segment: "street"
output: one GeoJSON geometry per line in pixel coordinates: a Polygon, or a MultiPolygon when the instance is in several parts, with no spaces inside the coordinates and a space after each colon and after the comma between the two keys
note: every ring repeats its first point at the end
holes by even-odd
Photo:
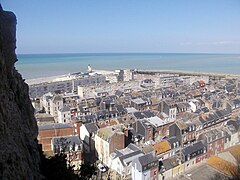
{"type": "MultiPolygon", "coordinates": [[[[216,170],[209,166],[205,163],[202,164],[198,166],[194,167],[187,171],[183,174],[173,179],[176,180],[208,180],[214,177],[215,174],[219,174],[218,173],[216,170]]],[[[223,180],[225,176],[224,176],[220,174],[219,175],[221,176],[221,180],[223,180]]]]}

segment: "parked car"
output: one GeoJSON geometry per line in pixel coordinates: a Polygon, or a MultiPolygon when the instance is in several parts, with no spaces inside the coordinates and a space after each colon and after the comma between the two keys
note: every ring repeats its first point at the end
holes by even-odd
{"type": "Polygon", "coordinates": [[[99,163],[97,166],[100,172],[101,171],[102,172],[106,172],[107,169],[106,168],[103,164],[99,163]]]}

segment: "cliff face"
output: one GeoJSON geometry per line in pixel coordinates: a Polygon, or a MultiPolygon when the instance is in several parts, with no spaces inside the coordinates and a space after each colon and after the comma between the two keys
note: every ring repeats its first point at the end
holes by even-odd
{"type": "Polygon", "coordinates": [[[28,86],[24,82],[21,76],[14,67],[14,65],[17,60],[15,52],[16,44],[16,16],[11,12],[7,12],[2,10],[0,5],[0,179],[41,179],[39,168],[40,157],[38,150],[37,137],[38,131],[36,121],[34,117],[34,111],[29,98],[28,91],[28,86]]]}

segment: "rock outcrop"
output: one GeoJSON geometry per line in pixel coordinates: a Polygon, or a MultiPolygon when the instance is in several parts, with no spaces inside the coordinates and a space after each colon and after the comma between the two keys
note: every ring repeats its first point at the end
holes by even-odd
{"type": "Polygon", "coordinates": [[[17,59],[15,52],[16,44],[16,16],[11,12],[3,11],[0,5],[0,179],[38,179],[42,179],[39,168],[40,158],[38,147],[37,138],[38,130],[35,118],[34,117],[34,110],[31,104],[28,93],[28,86],[17,71],[14,66],[17,59]]]}

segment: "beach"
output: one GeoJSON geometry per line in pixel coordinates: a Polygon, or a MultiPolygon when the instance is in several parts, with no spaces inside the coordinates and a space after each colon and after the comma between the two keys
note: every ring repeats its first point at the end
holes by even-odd
{"type": "Polygon", "coordinates": [[[17,70],[22,74],[23,78],[27,79],[46,78],[53,76],[61,76],[64,74],[79,72],[86,72],[89,63],[93,69],[109,70],[122,69],[133,69],[150,70],[173,71],[187,71],[199,73],[203,73],[234,74],[240,74],[240,65],[239,54],[190,54],[168,53],[117,53],[87,54],[81,53],[83,54],[32,54],[18,55],[18,61],[16,65],[17,70]]]}

